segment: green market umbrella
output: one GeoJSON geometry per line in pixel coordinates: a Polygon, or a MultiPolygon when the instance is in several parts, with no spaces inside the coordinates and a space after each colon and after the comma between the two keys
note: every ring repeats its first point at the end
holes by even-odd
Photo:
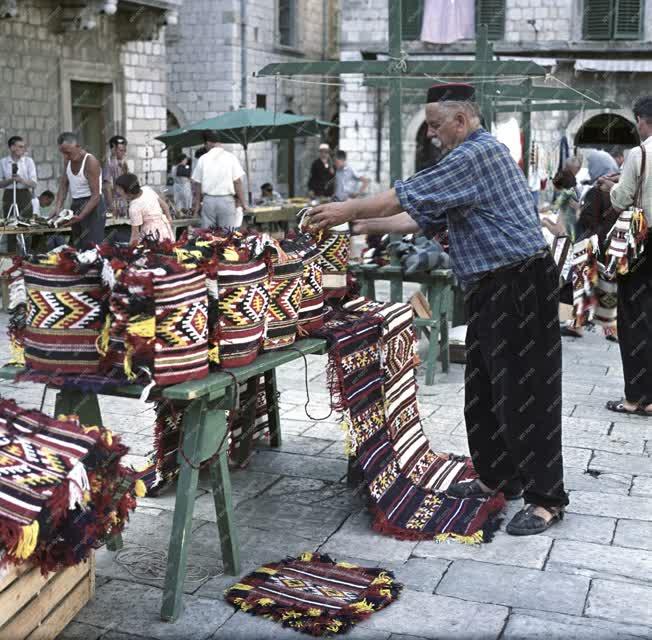
{"type": "Polygon", "coordinates": [[[215,117],[203,120],[185,127],[174,129],[155,137],[169,147],[183,147],[200,145],[204,143],[203,135],[206,130],[217,135],[219,142],[243,145],[248,184],[249,178],[248,145],[262,141],[314,136],[320,135],[325,129],[337,125],[310,117],[276,112],[259,109],[242,109],[224,113],[215,117]]]}

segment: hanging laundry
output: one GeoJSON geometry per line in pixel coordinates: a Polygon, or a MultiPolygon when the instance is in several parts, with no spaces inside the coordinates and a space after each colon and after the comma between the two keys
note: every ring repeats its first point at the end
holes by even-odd
{"type": "Polygon", "coordinates": [[[425,0],[421,36],[421,41],[433,43],[449,43],[463,39],[471,39],[475,37],[475,0],[425,0]]]}

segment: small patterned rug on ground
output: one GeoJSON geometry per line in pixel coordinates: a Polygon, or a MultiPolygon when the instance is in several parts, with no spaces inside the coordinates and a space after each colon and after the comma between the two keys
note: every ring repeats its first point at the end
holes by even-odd
{"type": "Polygon", "coordinates": [[[315,636],[343,634],[356,624],[392,603],[400,594],[403,585],[396,583],[392,572],[379,568],[366,568],[344,562],[338,563],[328,556],[307,552],[296,558],[288,558],[279,562],[266,564],[244,578],[225,592],[226,600],[242,611],[261,616],[280,623],[284,626],[315,636]]]}

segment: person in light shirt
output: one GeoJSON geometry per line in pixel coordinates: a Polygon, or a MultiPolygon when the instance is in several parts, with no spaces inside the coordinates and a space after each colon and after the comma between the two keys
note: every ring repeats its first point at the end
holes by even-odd
{"type": "Polygon", "coordinates": [[[215,133],[209,131],[205,133],[205,143],[208,151],[199,158],[192,175],[192,180],[197,186],[193,208],[193,212],[196,217],[199,213],[200,205],[199,191],[201,195],[201,228],[208,228],[219,227],[233,229],[239,228],[242,223],[242,212],[246,207],[243,185],[244,171],[236,156],[222,148],[215,133]]]}
{"type": "Polygon", "coordinates": [[[25,220],[32,217],[32,190],[36,188],[37,180],[36,168],[33,159],[26,155],[26,144],[21,136],[13,136],[7,141],[10,153],[0,161],[0,188],[4,189],[2,201],[4,214],[6,217],[13,202],[14,192],[13,186],[16,185],[16,200],[20,217],[25,220]]]}
{"type": "MultiPolygon", "coordinates": [[[[648,232],[643,253],[632,263],[628,274],[618,276],[617,297],[618,336],[623,367],[624,387],[624,399],[607,401],[606,408],[617,413],[640,415],[652,417],[652,320],[652,233],[648,232]]],[[[640,97],[632,106],[642,144],[631,149],[624,163],[618,182],[614,185],[615,176],[606,176],[598,180],[601,189],[610,193],[611,205],[619,212],[633,207],[638,183],[641,177],[641,206],[645,214],[648,229],[652,229],[652,95],[640,97]],[[643,166],[643,153],[646,161],[643,166]]]]}

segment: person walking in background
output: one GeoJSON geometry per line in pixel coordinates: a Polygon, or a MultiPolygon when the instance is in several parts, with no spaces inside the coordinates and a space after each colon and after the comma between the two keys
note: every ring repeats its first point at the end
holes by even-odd
{"type": "Polygon", "coordinates": [[[116,190],[129,206],[129,216],[131,227],[130,245],[134,246],[147,236],[153,237],[160,241],[174,241],[175,237],[172,227],[172,220],[168,205],[151,187],[145,185],[141,186],[136,175],[127,173],[121,176],[115,181],[116,190]]]}
{"type": "Polygon", "coordinates": [[[126,159],[127,149],[127,139],[120,135],[116,135],[109,140],[110,156],[106,162],[102,170],[103,191],[107,209],[117,218],[126,218],[128,214],[128,203],[116,195],[114,187],[118,177],[125,174],[129,171],[126,159]]]}
{"type": "Polygon", "coordinates": [[[172,170],[174,203],[177,211],[187,214],[192,211],[191,165],[190,165],[191,159],[185,154],[181,154],[172,170]]]}
{"type": "Polygon", "coordinates": [[[242,214],[237,211],[238,206],[245,210],[246,206],[243,185],[244,171],[236,156],[222,148],[215,133],[207,132],[204,137],[208,151],[200,157],[192,174],[192,179],[198,186],[193,208],[193,212],[196,217],[199,213],[201,196],[201,228],[221,227],[232,229],[238,229],[242,223],[242,214]]]}
{"type": "Polygon", "coordinates": [[[54,207],[54,216],[60,212],[69,191],[71,198],[71,207],[74,217],[66,223],[71,225],[71,233],[70,244],[79,249],[92,248],[104,240],[105,214],[106,210],[102,192],[102,175],[100,163],[95,157],[80,146],[77,134],[65,131],[58,136],[57,143],[65,162],[65,170],[60,179],[54,207]]]}
{"type": "Polygon", "coordinates": [[[615,162],[618,168],[617,171],[619,172],[622,170],[625,159],[623,148],[617,147],[611,151],[611,155],[615,162]]]}
{"type": "Polygon", "coordinates": [[[356,172],[347,162],[347,153],[341,150],[337,150],[335,158],[335,166],[336,170],[335,179],[335,187],[334,200],[342,202],[362,195],[366,190],[369,184],[369,179],[356,173],[356,172]]]}
{"type": "Polygon", "coordinates": [[[329,198],[333,196],[334,188],[335,168],[330,156],[330,148],[328,144],[322,143],[319,147],[319,156],[311,165],[308,187],[310,197],[329,198]]]}
{"type": "Polygon", "coordinates": [[[575,242],[578,212],[580,207],[576,189],[576,178],[567,167],[553,177],[553,184],[557,192],[555,202],[558,209],[559,216],[558,220],[563,226],[571,242],[575,242]]]}

